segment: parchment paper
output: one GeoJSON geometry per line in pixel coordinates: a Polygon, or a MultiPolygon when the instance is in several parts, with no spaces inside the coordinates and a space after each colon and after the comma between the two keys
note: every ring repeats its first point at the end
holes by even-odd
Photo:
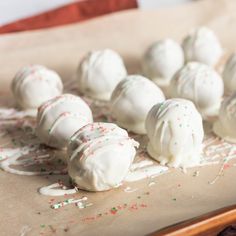
{"type": "MultiPolygon", "coordinates": [[[[1,207],[0,214],[1,218],[0,225],[1,235],[135,235],[143,235],[177,222],[194,217],[215,209],[236,203],[236,190],[235,185],[236,167],[232,166],[224,170],[223,176],[214,184],[209,184],[218,174],[221,165],[214,165],[206,167],[191,169],[184,173],[180,170],[173,170],[169,173],[153,179],[148,179],[134,183],[126,183],[119,188],[107,192],[95,193],[79,192],[76,197],[86,196],[93,205],[84,209],[79,209],[75,206],[71,205],[55,210],[51,209],[49,202],[58,202],[66,197],[48,197],[37,194],[38,188],[53,183],[59,179],[66,180],[68,176],[35,176],[31,177],[15,175],[0,171],[0,199],[1,207]],[[138,190],[131,193],[123,191],[127,187],[138,190]],[[150,186],[150,181],[156,183],[150,186]]],[[[236,46],[236,0],[208,0],[196,2],[178,7],[152,11],[133,10],[102,17],[83,23],[51,29],[32,32],[20,33],[0,36],[0,82],[1,102],[2,106],[8,101],[13,106],[9,89],[9,85],[13,76],[21,66],[34,63],[43,64],[59,72],[64,81],[71,79],[75,72],[79,59],[90,49],[111,48],[118,51],[124,58],[130,74],[140,72],[139,60],[146,47],[156,40],[169,37],[179,40],[190,30],[195,26],[206,25],[212,28],[219,37],[225,49],[226,55],[234,50],[236,46]]]]}

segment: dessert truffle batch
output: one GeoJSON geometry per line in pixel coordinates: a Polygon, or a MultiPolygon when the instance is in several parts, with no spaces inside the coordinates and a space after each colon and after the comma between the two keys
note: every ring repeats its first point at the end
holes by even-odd
{"type": "Polygon", "coordinates": [[[202,27],[194,30],[185,37],[181,45],[171,39],[160,40],[147,49],[142,59],[143,75],[128,75],[123,61],[120,55],[109,49],[90,52],[82,60],[76,73],[78,88],[80,93],[93,99],[105,101],[109,104],[110,112],[116,123],[94,122],[92,112],[89,106],[81,97],[70,94],[63,94],[63,85],[61,79],[57,73],[40,65],[33,65],[22,68],[15,76],[12,82],[12,91],[19,108],[26,110],[33,116],[37,116],[36,133],[41,142],[50,147],[67,150],[68,173],[74,185],[81,189],[92,191],[103,191],[119,186],[125,178],[134,160],[139,143],[129,136],[128,132],[144,135],[147,135],[149,141],[146,149],[150,157],[154,159],[162,165],[167,165],[174,168],[195,166],[200,164],[204,134],[203,120],[215,120],[212,127],[215,134],[229,142],[236,142],[236,92],[236,55],[232,55],[227,62],[221,75],[214,69],[223,56],[223,50],[218,39],[212,30],[202,27]]]}

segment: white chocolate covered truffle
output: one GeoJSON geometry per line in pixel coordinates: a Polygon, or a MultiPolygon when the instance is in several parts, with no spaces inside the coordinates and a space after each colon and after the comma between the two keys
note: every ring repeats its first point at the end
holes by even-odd
{"type": "Polygon", "coordinates": [[[81,62],[78,69],[77,74],[79,91],[90,97],[101,100],[109,100],[113,91],[116,86],[127,74],[125,66],[122,59],[115,51],[108,49],[105,50],[89,52],[86,56],[81,62]]]}
{"type": "Polygon", "coordinates": [[[217,115],[219,110],[224,90],[223,81],[219,74],[215,70],[208,66],[204,64],[196,62],[190,62],[177,72],[171,82],[170,87],[170,91],[171,97],[176,98],[183,98],[188,99],[195,103],[196,106],[204,118],[211,116],[217,115]]]}
{"type": "Polygon", "coordinates": [[[227,141],[231,142],[236,143],[236,93],[234,93],[229,97],[224,99],[221,105],[221,108],[220,108],[218,120],[214,123],[213,128],[214,133],[216,134],[227,141]]]}
{"type": "Polygon", "coordinates": [[[37,135],[43,143],[49,146],[61,149],[65,147],[68,141],[73,134],[82,127],[87,124],[93,122],[92,112],[89,107],[80,97],[69,94],[64,94],[46,102],[38,108],[37,122],[36,133],[37,135]]]}
{"type": "Polygon", "coordinates": [[[217,37],[212,30],[206,27],[201,27],[199,28],[194,30],[188,35],[185,38],[182,45],[184,50],[185,56],[185,58],[187,62],[192,61],[197,61],[206,64],[210,66],[215,66],[218,62],[223,54],[223,50],[219,41],[217,37]]]}
{"type": "Polygon", "coordinates": [[[90,191],[104,191],[118,186],[125,178],[134,159],[136,152],[135,147],[138,147],[138,143],[129,137],[127,132],[116,125],[111,123],[93,123],[85,126],[73,135],[68,146],[68,172],[74,184],[78,185],[78,188],[90,191]]]}
{"type": "Polygon", "coordinates": [[[135,133],[144,134],[146,133],[145,124],[145,120],[148,113],[151,108],[156,104],[164,101],[165,99],[164,95],[160,89],[153,82],[146,78],[142,76],[136,75],[127,76],[127,77],[119,83],[113,92],[110,103],[111,114],[116,120],[118,124],[126,129],[135,133]]]}
{"type": "Polygon", "coordinates": [[[39,65],[31,65],[22,68],[15,76],[12,82],[12,91],[16,101],[19,106],[23,109],[36,109],[44,102],[55,97],[61,95],[63,88],[62,82],[59,76],[56,72],[46,68],[46,67],[39,65]]]}
{"type": "Polygon", "coordinates": [[[157,160],[162,164],[166,164],[172,167],[190,167],[199,164],[200,160],[200,154],[202,150],[202,143],[204,135],[202,120],[201,116],[191,101],[183,99],[170,99],[154,106],[149,113],[146,120],[146,127],[149,140],[147,150],[150,156],[157,160]]]}
{"type": "Polygon", "coordinates": [[[157,42],[150,47],[145,53],[142,61],[142,65],[144,73],[147,77],[153,80],[157,85],[162,86],[167,86],[169,83],[172,77],[184,64],[184,54],[181,46],[176,42],[170,39],[165,39],[167,40],[162,40],[157,42]]]}
{"type": "Polygon", "coordinates": [[[235,53],[231,55],[231,56],[228,60],[225,66],[223,73],[223,79],[226,91],[226,92],[230,93],[236,91],[236,53],[235,53]]]}

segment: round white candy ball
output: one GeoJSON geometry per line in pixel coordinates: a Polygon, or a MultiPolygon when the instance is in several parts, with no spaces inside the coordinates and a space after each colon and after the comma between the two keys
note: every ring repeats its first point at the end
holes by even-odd
{"type": "Polygon", "coordinates": [[[93,98],[101,100],[109,100],[112,92],[116,86],[127,74],[127,72],[122,59],[115,51],[108,49],[105,50],[89,52],[86,56],[81,62],[78,69],[77,74],[78,81],[79,91],[93,98]]]}
{"type": "Polygon", "coordinates": [[[233,54],[228,60],[225,66],[223,73],[223,77],[225,88],[227,92],[232,92],[236,91],[236,54],[233,54]]]}
{"type": "Polygon", "coordinates": [[[52,98],[61,94],[63,89],[62,81],[57,73],[43,66],[39,65],[33,65],[27,66],[22,68],[15,76],[12,82],[12,91],[15,99],[18,105],[23,109],[36,109],[44,102],[52,98]]]}
{"type": "Polygon", "coordinates": [[[210,66],[213,66],[217,64],[223,53],[223,50],[220,43],[218,39],[214,33],[211,29],[205,27],[201,27],[192,31],[189,35],[187,35],[182,44],[184,50],[185,56],[186,61],[197,61],[206,64],[210,66]]]}
{"type": "Polygon", "coordinates": [[[85,126],[73,135],[68,146],[68,172],[74,184],[78,185],[78,188],[90,191],[104,191],[118,186],[125,178],[134,159],[136,152],[135,147],[138,147],[138,143],[129,137],[127,132],[116,125],[111,123],[93,123],[85,126]]]}
{"type": "Polygon", "coordinates": [[[60,96],[50,100],[46,102],[38,109],[37,122],[36,132],[41,141],[49,146],[57,148],[64,148],[72,135],[79,129],[85,125],[93,122],[92,112],[89,107],[80,97],[69,94],[64,94],[60,96]]]}
{"type": "Polygon", "coordinates": [[[202,148],[202,143],[204,135],[202,119],[192,102],[184,99],[170,99],[154,106],[149,113],[146,120],[146,127],[149,140],[148,148],[147,149],[150,156],[157,160],[162,164],[166,164],[173,167],[187,167],[197,165],[200,161],[200,155],[202,148]]]}
{"type": "Polygon", "coordinates": [[[132,75],[127,77],[119,83],[113,92],[110,103],[111,111],[112,116],[114,117],[119,125],[135,133],[144,134],[146,133],[145,124],[145,120],[148,113],[151,108],[156,104],[165,100],[164,94],[162,92],[153,82],[146,78],[142,76],[136,75],[132,75]]]}
{"type": "Polygon", "coordinates": [[[209,66],[196,62],[190,62],[177,72],[171,82],[170,87],[170,91],[171,97],[178,98],[176,97],[188,99],[195,103],[196,107],[205,118],[209,116],[213,116],[218,114],[218,112],[223,94],[224,90],[223,81],[219,74],[209,66]]]}
{"type": "Polygon", "coordinates": [[[213,127],[213,131],[219,136],[227,141],[231,142],[236,143],[236,93],[234,93],[229,97],[224,99],[221,105],[219,116],[218,120],[214,123],[213,127]]]}
{"type": "Polygon", "coordinates": [[[167,40],[162,40],[155,43],[148,49],[144,55],[142,62],[142,65],[144,73],[147,77],[153,80],[154,82],[160,86],[167,86],[169,83],[172,77],[175,73],[178,70],[183,66],[184,62],[184,54],[182,49],[180,45],[176,42],[170,39],[165,39],[167,40]]]}

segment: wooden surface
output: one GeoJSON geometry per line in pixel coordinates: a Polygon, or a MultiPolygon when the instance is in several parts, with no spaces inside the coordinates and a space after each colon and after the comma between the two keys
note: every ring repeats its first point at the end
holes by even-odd
{"type": "MultiPolygon", "coordinates": [[[[222,230],[231,224],[236,223],[236,205],[232,205],[232,206],[227,207],[217,210],[214,211],[192,219],[179,223],[176,224],[150,234],[150,236],[180,236],[184,235],[193,236],[211,236],[219,234],[222,230]]],[[[235,231],[235,236],[236,234],[236,229],[235,231]]]]}

